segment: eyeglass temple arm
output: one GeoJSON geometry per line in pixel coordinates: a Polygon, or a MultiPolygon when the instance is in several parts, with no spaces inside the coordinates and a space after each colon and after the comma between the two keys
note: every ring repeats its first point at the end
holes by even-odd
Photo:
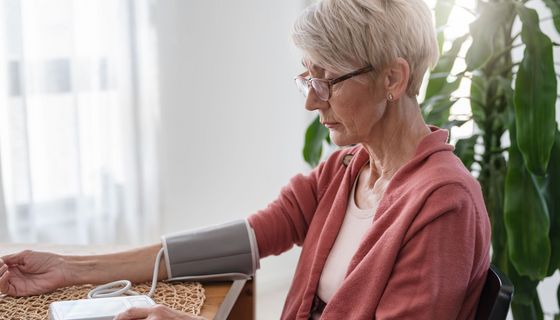
{"type": "Polygon", "coordinates": [[[342,76],[338,78],[334,79],[330,81],[330,85],[333,85],[337,83],[348,79],[353,77],[373,70],[373,66],[369,65],[367,66],[362,68],[348,74],[342,76]]]}

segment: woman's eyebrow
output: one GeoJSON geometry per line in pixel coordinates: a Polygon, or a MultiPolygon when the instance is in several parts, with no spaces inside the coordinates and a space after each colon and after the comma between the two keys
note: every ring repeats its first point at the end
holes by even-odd
{"type": "Polygon", "coordinates": [[[312,63],[309,62],[304,59],[303,58],[301,62],[302,64],[305,68],[310,70],[314,70],[318,69],[318,67],[312,63]]]}
{"type": "Polygon", "coordinates": [[[317,66],[312,63],[306,64],[306,61],[304,60],[302,60],[302,65],[310,72],[318,73],[322,71],[324,72],[324,69],[321,68],[317,66]]]}

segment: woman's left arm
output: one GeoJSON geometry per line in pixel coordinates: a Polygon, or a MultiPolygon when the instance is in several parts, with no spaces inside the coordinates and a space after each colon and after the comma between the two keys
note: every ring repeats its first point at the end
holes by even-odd
{"type": "Polygon", "coordinates": [[[416,220],[416,229],[412,228],[414,232],[406,241],[400,252],[392,273],[376,310],[375,319],[448,319],[473,318],[489,265],[489,250],[490,234],[487,213],[478,211],[472,198],[467,190],[460,185],[449,185],[436,190],[427,200],[416,220]]]}

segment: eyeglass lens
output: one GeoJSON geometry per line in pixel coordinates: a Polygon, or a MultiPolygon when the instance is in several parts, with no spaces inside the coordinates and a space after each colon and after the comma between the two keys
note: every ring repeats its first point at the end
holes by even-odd
{"type": "Polygon", "coordinates": [[[324,101],[327,101],[329,97],[329,87],[326,82],[320,81],[313,79],[307,79],[303,77],[297,77],[296,82],[298,87],[304,96],[307,97],[309,93],[310,86],[312,86],[318,98],[324,101]]]}

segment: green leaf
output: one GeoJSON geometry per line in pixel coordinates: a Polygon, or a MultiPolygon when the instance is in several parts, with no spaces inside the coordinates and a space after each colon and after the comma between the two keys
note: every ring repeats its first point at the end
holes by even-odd
{"type": "Polygon", "coordinates": [[[536,311],[535,313],[534,308],[532,304],[523,304],[512,301],[511,306],[512,312],[515,316],[514,315],[515,319],[532,320],[537,320],[536,311]]]}
{"type": "Polygon", "coordinates": [[[512,302],[511,306],[514,319],[527,320],[540,320],[543,318],[540,318],[538,312],[535,308],[534,304],[533,303],[529,304],[521,304],[516,302],[512,302]]]}
{"type": "Polygon", "coordinates": [[[482,72],[474,71],[472,77],[471,81],[470,94],[471,101],[470,99],[471,112],[472,112],[474,121],[480,126],[478,127],[483,127],[482,125],[486,120],[486,115],[484,109],[487,103],[486,98],[486,93],[488,85],[488,81],[486,76],[482,72]]]}
{"type": "Polygon", "coordinates": [[[538,294],[536,289],[539,281],[534,281],[524,276],[520,276],[509,261],[505,272],[512,282],[514,286],[514,291],[511,306],[514,319],[529,320],[538,320],[542,319],[542,315],[539,317],[542,312],[542,310],[539,315],[540,306],[535,306],[535,298],[538,294]]]}
{"type": "Polygon", "coordinates": [[[303,152],[304,159],[309,165],[313,167],[317,166],[321,158],[323,141],[329,136],[329,131],[320,122],[319,116],[317,116],[307,129],[305,136],[305,142],[303,152]]]}
{"type": "MultiPolygon", "coordinates": [[[[435,7],[435,11],[436,29],[441,30],[447,23],[450,14],[453,7],[455,3],[455,0],[437,0],[435,7]]],[[[438,42],[439,52],[442,52],[442,49],[444,41],[444,32],[438,32],[438,42]]]]}
{"type": "Polygon", "coordinates": [[[494,51],[494,38],[499,26],[503,24],[509,16],[507,13],[513,10],[513,6],[511,2],[480,2],[480,15],[475,21],[470,24],[470,33],[472,36],[472,43],[466,55],[467,70],[472,70],[480,68],[482,66],[491,58],[494,51]]]}
{"type": "Polygon", "coordinates": [[[539,281],[534,281],[525,276],[520,276],[509,261],[506,273],[514,285],[514,291],[511,306],[514,319],[531,320],[542,320],[543,318],[542,310],[538,301],[538,294],[536,289],[539,281]]]}
{"type": "Polygon", "coordinates": [[[542,320],[544,320],[544,316],[542,308],[538,294],[537,295],[536,291],[533,297],[533,304],[535,312],[537,316],[537,319],[542,320]]]}
{"type": "Polygon", "coordinates": [[[549,215],[550,215],[550,231],[549,235],[551,246],[551,255],[548,273],[548,276],[552,275],[560,266],[560,198],[559,194],[560,190],[560,132],[556,130],[555,141],[551,154],[544,190],[545,198],[547,202],[549,215]]]}
{"type": "Polygon", "coordinates": [[[531,174],[525,166],[515,138],[515,126],[512,126],[511,137],[511,145],[509,149],[509,158],[505,186],[504,221],[506,227],[508,251],[511,262],[520,275],[528,276],[533,280],[539,280],[544,278],[548,272],[551,250],[549,236],[548,236],[550,225],[547,203],[540,191],[541,182],[537,176],[531,174]]]}
{"type": "Polygon", "coordinates": [[[450,100],[447,95],[447,99],[443,98],[437,99],[432,100],[427,108],[428,111],[424,117],[427,124],[428,123],[440,127],[444,126],[449,122],[450,108],[457,100],[450,100]]]}
{"type": "Polygon", "coordinates": [[[454,127],[459,127],[461,126],[470,120],[471,119],[466,119],[468,120],[450,120],[441,126],[441,128],[449,130],[454,127]]]}
{"type": "MultiPolygon", "coordinates": [[[[507,271],[506,273],[512,282],[514,286],[514,291],[512,303],[512,308],[514,304],[519,305],[517,306],[524,305],[530,310],[533,310],[533,303],[534,299],[533,296],[537,293],[536,289],[539,281],[532,280],[528,277],[519,275],[511,263],[512,262],[508,262],[508,268],[503,272],[507,271]]],[[[515,319],[532,319],[529,317],[517,317],[516,315],[515,319]]],[[[513,310],[515,316],[515,307],[513,310]]]]}
{"type": "Polygon", "coordinates": [[[513,80],[499,76],[497,78],[498,87],[497,85],[497,95],[503,97],[505,100],[504,110],[498,110],[498,113],[495,118],[499,121],[501,126],[507,128],[511,127],[511,126],[514,121],[514,92],[512,88],[512,81],[513,80]]]}
{"type": "Polygon", "coordinates": [[[459,87],[462,78],[460,76],[452,82],[445,81],[443,88],[441,88],[438,94],[430,97],[422,102],[421,107],[425,121],[428,123],[441,127],[449,121],[450,109],[453,104],[458,100],[454,99],[450,99],[451,94],[459,87]]]}
{"type": "Polygon", "coordinates": [[[431,74],[438,74],[438,78],[431,78],[428,83],[426,91],[425,99],[429,99],[429,98],[438,94],[445,86],[447,77],[450,73],[459,52],[464,42],[468,37],[468,35],[465,35],[454,40],[452,46],[446,53],[441,56],[431,74]]]}
{"type": "Polygon", "coordinates": [[[515,5],[522,23],[522,40],[526,46],[523,59],[519,68],[517,75],[514,102],[518,145],[527,167],[533,174],[540,175],[545,174],[554,140],[554,136],[556,128],[555,113],[555,106],[557,85],[553,57],[553,49],[551,41],[540,29],[538,16],[535,10],[527,8],[521,5],[515,5]]]}
{"type": "Polygon", "coordinates": [[[479,136],[474,134],[472,137],[458,140],[455,146],[455,153],[461,160],[466,167],[470,170],[471,166],[474,162],[475,151],[474,147],[479,136]]]}
{"type": "Polygon", "coordinates": [[[543,0],[545,4],[550,10],[552,14],[554,23],[555,26],[557,31],[560,32],[560,2],[557,0],[543,0]]]}
{"type": "Polygon", "coordinates": [[[507,165],[503,155],[497,153],[492,161],[499,165],[500,169],[489,166],[484,166],[479,178],[483,186],[484,196],[492,227],[492,263],[505,272],[512,267],[509,258],[507,248],[507,235],[504,222],[504,193],[506,170],[507,165]]]}

